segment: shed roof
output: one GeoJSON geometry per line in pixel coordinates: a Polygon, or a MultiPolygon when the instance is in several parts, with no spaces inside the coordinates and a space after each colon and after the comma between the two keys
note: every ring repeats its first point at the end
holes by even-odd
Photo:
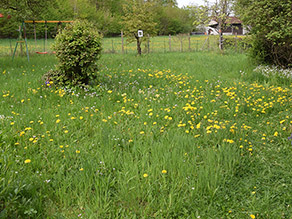
{"type": "MultiPolygon", "coordinates": [[[[229,16],[225,21],[225,24],[242,24],[242,21],[238,18],[233,16],[229,16]]],[[[209,26],[213,26],[218,24],[218,19],[215,17],[214,16],[210,22],[209,21],[209,26]]]]}

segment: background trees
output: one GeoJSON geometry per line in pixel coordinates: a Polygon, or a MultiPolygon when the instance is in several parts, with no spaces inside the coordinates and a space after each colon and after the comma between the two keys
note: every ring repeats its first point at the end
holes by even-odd
{"type": "Polygon", "coordinates": [[[291,9],[292,0],[280,0],[276,1],[270,0],[259,0],[255,1],[251,0],[237,0],[237,11],[245,23],[250,26],[252,36],[253,36],[252,56],[261,62],[278,65],[285,67],[292,67],[292,7],[291,9]]]}
{"type": "MultiPolygon", "coordinates": [[[[193,18],[190,17],[190,11],[186,8],[182,9],[177,7],[177,3],[176,0],[150,0],[146,1],[136,0],[51,0],[43,0],[39,1],[33,0],[26,0],[22,1],[12,0],[2,0],[0,3],[0,13],[7,15],[11,13],[12,17],[9,21],[5,19],[0,19],[0,38],[6,38],[10,36],[15,38],[18,34],[16,30],[22,20],[70,20],[78,18],[89,20],[91,22],[101,31],[104,36],[119,36],[122,28],[121,18],[126,15],[126,11],[122,9],[124,5],[128,5],[133,3],[137,4],[146,3],[152,3],[151,12],[153,15],[153,20],[157,25],[158,30],[157,34],[161,35],[182,33],[186,33],[193,30],[193,18]]],[[[38,24],[37,33],[38,36],[42,36],[43,28],[38,24]]]]}

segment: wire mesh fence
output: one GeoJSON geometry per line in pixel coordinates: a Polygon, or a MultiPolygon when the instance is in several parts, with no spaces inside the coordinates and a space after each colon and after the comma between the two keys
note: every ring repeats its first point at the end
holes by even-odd
{"type": "MultiPolygon", "coordinates": [[[[178,52],[201,51],[214,51],[219,50],[219,36],[211,35],[199,35],[179,34],[181,35],[170,36],[160,36],[147,39],[146,37],[141,45],[142,49],[142,53],[155,53],[178,52]]],[[[115,53],[120,54],[137,53],[137,45],[135,41],[129,42],[127,38],[119,37],[114,37],[112,38],[103,38],[103,53],[115,53]]],[[[33,32],[28,32],[27,37],[28,37],[27,41],[28,49],[30,55],[40,55],[37,53],[41,53],[45,52],[49,54],[54,54],[52,47],[54,39],[50,38],[46,40],[43,38],[33,38],[33,32]]],[[[250,47],[247,36],[236,36],[224,36],[224,40],[223,44],[225,49],[233,50],[237,52],[243,52],[250,47]]],[[[15,39],[0,39],[0,56],[12,56],[17,40],[15,39]]],[[[22,55],[26,55],[26,50],[24,40],[18,45],[16,53],[17,56],[22,55]]]]}

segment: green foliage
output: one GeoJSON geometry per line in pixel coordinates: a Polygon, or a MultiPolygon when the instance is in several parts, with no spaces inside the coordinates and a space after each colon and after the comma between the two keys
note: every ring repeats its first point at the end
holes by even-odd
{"type": "Polygon", "coordinates": [[[78,20],[71,24],[67,25],[64,31],[60,32],[56,37],[54,46],[53,47],[56,52],[56,56],[59,62],[57,66],[55,71],[53,71],[53,80],[59,84],[66,85],[71,85],[88,84],[90,80],[95,79],[97,72],[97,66],[96,61],[100,58],[101,48],[101,37],[97,30],[90,23],[85,21],[78,20]]]}
{"type": "Polygon", "coordinates": [[[193,24],[197,31],[199,29],[204,29],[206,25],[210,22],[210,15],[209,17],[210,7],[207,5],[199,5],[201,6],[195,5],[190,5],[192,6],[187,6],[187,9],[189,12],[190,17],[193,19],[193,24]]]}
{"type": "Polygon", "coordinates": [[[137,43],[137,50],[139,55],[141,55],[141,43],[147,39],[148,37],[157,33],[157,31],[156,27],[157,23],[154,22],[154,18],[153,9],[154,4],[148,2],[144,3],[140,3],[134,2],[128,4],[124,6],[124,10],[125,14],[122,18],[122,22],[124,34],[129,38],[127,40],[130,42],[136,41],[137,43]],[[138,30],[143,30],[143,33],[145,37],[138,37],[138,30]]]}
{"type": "Polygon", "coordinates": [[[19,21],[23,21],[25,19],[33,19],[37,17],[43,13],[47,8],[49,4],[54,5],[55,1],[56,0],[20,0],[22,1],[14,0],[1,0],[0,3],[0,9],[3,9],[8,10],[10,14],[12,14],[17,17],[19,21]]]}
{"type": "Polygon", "coordinates": [[[257,1],[247,0],[238,0],[238,5],[237,9],[246,25],[251,26],[251,33],[253,36],[253,41],[252,56],[262,63],[275,64],[284,67],[292,67],[292,28],[291,24],[292,16],[292,12],[291,8],[292,2],[291,0],[282,0],[278,1],[268,0],[261,0],[257,1]]]}

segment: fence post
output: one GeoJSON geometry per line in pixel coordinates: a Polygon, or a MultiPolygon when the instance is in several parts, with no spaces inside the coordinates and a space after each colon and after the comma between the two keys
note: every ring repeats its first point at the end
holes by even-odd
{"type": "Polygon", "coordinates": [[[238,41],[236,40],[238,40],[237,36],[237,32],[235,32],[235,44],[236,52],[238,52],[238,41]]]}
{"type": "Polygon", "coordinates": [[[122,54],[124,54],[124,42],[123,31],[121,31],[121,35],[122,49],[122,54]]]}
{"type": "Polygon", "coordinates": [[[150,37],[148,33],[147,35],[147,43],[148,55],[150,52],[150,37]]]}
{"type": "Polygon", "coordinates": [[[207,46],[209,52],[210,47],[210,43],[209,34],[207,40],[207,46]]]}
{"type": "Polygon", "coordinates": [[[191,51],[191,42],[190,33],[188,33],[188,37],[189,47],[189,51],[191,51]]]}
{"type": "MultiPolygon", "coordinates": [[[[183,39],[183,35],[182,35],[179,37],[180,41],[180,52],[183,52],[183,43],[182,45],[183,39]]],[[[178,36],[179,36],[179,35],[178,34],[178,36]]]]}
{"type": "Polygon", "coordinates": [[[171,53],[171,34],[169,34],[169,50],[171,53]]]}

